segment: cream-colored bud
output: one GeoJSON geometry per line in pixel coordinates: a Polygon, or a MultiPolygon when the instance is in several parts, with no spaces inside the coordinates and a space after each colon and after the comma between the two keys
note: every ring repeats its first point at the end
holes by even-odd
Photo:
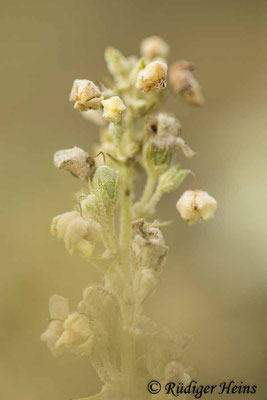
{"type": "Polygon", "coordinates": [[[67,299],[62,296],[55,294],[50,297],[49,302],[49,311],[51,319],[55,319],[63,321],[66,319],[69,313],[69,303],[68,299],[67,299]]]}
{"type": "Polygon", "coordinates": [[[101,237],[101,229],[100,225],[96,222],[89,218],[84,219],[77,211],[73,211],[57,216],[52,220],[51,231],[52,235],[64,240],[66,247],[70,254],[73,254],[74,250],[77,250],[87,256],[91,256],[93,251],[94,245],[101,237]]]}
{"type": "Polygon", "coordinates": [[[62,150],[57,151],[54,155],[54,164],[57,169],[61,170],[61,169],[65,170],[69,172],[74,176],[79,178],[83,180],[91,176],[95,169],[95,161],[91,158],[87,152],[78,147],[74,147],[74,148],[62,150]]]}
{"type": "Polygon", "coordinates": [[[167,58],[167,57],[169,53],[169,46],[161,37],[157,36],[152,36],[143,40],[140,47],[141,53],[142,56],[150,60],[157,58],[167,58]]]}
{"type": "Polygon", "coordinates": [[[193,64],[185,61],[174,63],[170,68],[169,78],[171,85],[176,92],[188,103],[194,105],[202,105],[204,102],[204,100],[201,88],[198,82],[193,75],[192,72],[195,68],[193,64]]]}
{"type": "Polygon", "coordinates": [[[47,329],[41,336],[41,340],[47,343],[48,346],[54,356],[58,356],[62,351],[59,350],[56,345],[58,340],[62,334],[64,329],[63,327],[64,321],[68,316],[69,312],[69,304],[68,300],[61,296],[56,294],[51,296],[49,300],[49,311],[51,320],[47,329]]]}
{"type": "Polygon", "coordinates": [[[81,354],[85,354],[90,355],[93,348],[94,336],[91,329],[89,319],[84,315],[74,312],[76,313],[70,314],[64,323],[64,331],[59,339],[57,343],[57,348],[65,347],[71,350],[81,354]]]}
{"type": "Polygon", "coordinates": [[[175,360],[168,363],[165,368],[164,374],[167,381],[168,382],[182,382],[185,376],[185,371],[183,365],[178,361],[175,360]]]}
{"type": "Polygon", "coordinates": [[[137,79],[136,88],[146,93],[147,92],[154,88],[157,89],[161,89],[166,87],[167,69],[168,69],[167,65],[163,62],[159,61],[154,61],[150,63],[147,66],[139,72],[137,79]]]}
{"type": "Polygon", "coordinates": [[[184,193],[178,201],[176,205],[178,211],[183,219],[187,221],[190,225],[194,223],[202,220],[206,221],[212,217],[217,207],[217,203],[215,199],[206,192],[199,190],[189,190],[184,193]]]}
{"type": "Polygon", "coordinates": [[[59,350],[57,347],[57,342],[64,330],[63,326],[63,322],[56,320],[52,320],[49,324],[48,328],[46,330],[41,336],[41,340],[45,342],[50,350],[53,356],[57,356],[61,354],[63,349],[59,350]]]}
{"type": "Polygon", "coordinates": [[[67,212],[63,214],[61,214],[53,218],[51,226],[51,232],[52,236],[56,236],[59,239],[63,239],[66,232],[68,226],[71,221],[76,218],[79,214],[77,211],[70,211],[72,212],[67,212]]]}
{"type": "Polygon", "coordinates": [[[100,107],[103,97],[98,87],[91,81],[84,79],[76,79],[73,84],[72,90],[71,91],[69,100],[75,102],[74,107],[75,109],[79,109],[81,111],[85,111],[89,109],[97,110],[100,107]]]}
{"type": "Polygon", "coordinates": [[[159,179],[159,186],[162,192],[170,192],[176,190],[188,175],[190,172],[190,170],[181,170],[179,166],[180,165],[174,165],[161,175],[159,179]]]}
{"type": "Polygon", "coordinates": [[[123,102],[119,96],[114,96],[110,98],[102,101],[103,109],[104,109],[103,114],[103,118],[104,118],[111,121],[116,123],[120,122],[121,118],[122,118],[122,114],[126,109],[126,108],[123,102]]]}

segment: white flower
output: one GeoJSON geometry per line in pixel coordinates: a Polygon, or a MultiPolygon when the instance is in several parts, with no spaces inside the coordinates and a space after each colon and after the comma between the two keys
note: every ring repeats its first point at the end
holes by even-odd
{"type": "Polygon", "coordinates": [[[74,176],[79,178],[83,180],[91,176],[94,171],[95,167],[95,163],[93,159],[89,155],[89,154],[80,148],[75,146],[74,148],[62,150],[57,151],[54,155],[54,164],[57,169],[61,170],[61,169],[65,170],[69,172],[74,176]]]}
{"type": "Polygon", "coordinates": [[[103,114],[103,118],[115,122],[120,122],[122,114],[126,109],[126,108],[123,102],[119,96],[114,96],[110,98],[102,101],[102,104],[104,109],[103,114]]]}
{"type": "Polygon", "coordinates": [[[168,56],[169,50],[169,46],[161,37],[157,36],[152,36],[145,39],[141,42],[141,55],[146,58],[148,59],[161,58],[165,58],[168,56]]]}
{"type": "Polygon", "coordinates": [[[173,88],[182,98],[184,100],[188,103],[194,105],[202,105],[204,102],[204,100],[201,88],[198,82],[193,75],[191,71],[194,71],[195,67],[192,63],[185,61],[175,63],[170,67],[170,71],[169,76],[170,82],[173,88]]]}
{"type": "Polygon", "coordinates": [[[99,224],[91,219],[87,218],[85,219],[76,211],[72,211],[57,216],[53,218],[51,226],[51,234],[59,239],[64,239],[66,247],[70,254],[74,254],[73,253],[75,249],[85,255],[89,257],[92,255],[95,243],[99,240],[100,236],[101,229],[99,224]]]}
{"type": "Polygon", "coordinates": [[[75,101],[74,108],[83,111],[90,109],[96,110],[100,107],[103,97],[98,87],[91,81],[84,79],[76,79],[73,84],[72,90],[71,91],[69,101],[75,101]]]}
{"type": "Polygon", "coordinates": [[[178,211],[183,219],[187,221],[190,225],[198,221],[210,219],[213,215],[217,207],[217,203],[215,199],[206,192],[199,190],[189,190],[184,193],[178,201],[176,205],[178,211]]]}
{"type": "Polygon", "coordinates": [[[92,351],[94,339],[94,336],[91,329],[89,319],[84,315],[75,312],[75,313],[70,314],[64,323],[64,331],[61,336],[57,342],[56,346],[60,349],[65,347],[71,350],[81,354],[85,354],[90,355],[92,351]]]}
{"type": "Polygon", "coordinates": [[[41,336],[42,341],[46,342],[53,355],[56,356],[63,352],[57,348],[57,342],[64,330],[63,326],[64,322],[67,317],[69,313],[69,305],[68,300],[61,296],[57,295],[52,295],[49,300],[49,311],[51,320],[47,329],[41,336]]]}
{"type": "Polygon", "coordinates": [[[150,63],[147,66],[139,72],[137,79],[136,88],[144,92],[148,92],[152,89],[154,88],[158,89],[165,88],[166,86],[167,70],[167,66],[164,62],[158,61],[154,61],[150,63]]]}

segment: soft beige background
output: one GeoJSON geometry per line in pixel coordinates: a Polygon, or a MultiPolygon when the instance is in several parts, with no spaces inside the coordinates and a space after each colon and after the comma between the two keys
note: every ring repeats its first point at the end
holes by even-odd
{"type": "Polygon", "coordinates": [[[190,109],[174,98],[169,101],[170,109],[180,116],[184,129],[184,137],[200,155],[191,164],[198,176],[199,187],[207,190],[217,198],[219,206],[216,218],[208,223],[190,228],[178,218],[174,205],[178,195],[171,195],[158,210],[160,219],[174,218],[175,222],[165,233],[170,247],[170,257],[157,294],[149,302],[147,310],[155,319],[194,338],[186,356],[187,363],[198,370],[201,381],[217,383],[228,378],[259,385],[259,389],[252,399],[266,400],[267,385],[266,350],[267,269],[266,234],[266,137],[267,115],[266,64],[267,4],[266,0],[134,0],[41,0],[9,1],[1,1],[0,26],[1,64],[1,219],[0,336],[0,398],[7,400],[67,400],[96,393],[100,383],[86,360],[70,356],[54,360],[39,337],[48,323],[47,298],[56,292],[70,298],[75,306],[83,287],[99,277],[80,258],[68,256],[62,244],[50,237],[49,226],[52,216],[71,209],[73,191],[79,188],[79,183],[65,174],[57,173],[52,164],[52,155],[55,150],[76,145],[88,149],[97,138],[96,130],[75,111],[67,100],[73,78],[100,79],[106,72],[102,53],[107,45],[115,45],[128,55],[137,52],[140,40],[151,34],[161,34],[172,46],[171,60],[188,59],[197,62],[197,75],[204,89],[207,104],[201,109],[190,109]]]}

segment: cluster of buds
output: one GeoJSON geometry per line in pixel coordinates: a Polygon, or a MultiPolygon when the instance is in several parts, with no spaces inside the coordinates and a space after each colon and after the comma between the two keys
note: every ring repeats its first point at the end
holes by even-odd
{"type": "MultiPolygon", "coordinates": [[[[163,98],[163,94],[169,79],[172,88],[189,104],[200,105],[204,102],[199,82],[193,77],[194,65],[184,61],[173,64],[168,71],[167,59],[170,46],[159,36],[152,36],[142,41],[140,51],[141,57],[126,57],[117,49],[110,47],[105,51],[105,58],[111,77],[107,86],[102,83],[96,84],[86,79],[75,79],[69,99],[88,121],[95,123],[100,129],[100,143],[94,156],[76,146],[72,148],[57,151],[54,156],[54,165],[59,170],[65,170],[81,180],[86,186],[77,194],[74,210],[57,216],[52,221],[51,232],[53,236],[63,240],[70,254],[77,253],[86,257],[88,264],[97,267],[102,277],[102,284],[87,287],[75,311],[70,313],[68,300],[55,294],[49,300],[50,324],[41,337],[55,356],[67,351],[89,356],[104,386],[96,398],[103,400],[126,400],[130,398],[147,398],[146,384],[152,378],[160,378],[162,382],[171,381],[189,382],[190,377],[181,363],[182,346],[180,339],[165,328],[159,326],[143,315],[143,304],[156,290],[160,275],[166,263],[168,250],[160,227],[168,224],[149,221],[163,195],[177,190],[191,171],[180,167],[179,151],[189,158],[196,154],[181,137],[182,127],[180,121],[173,115],[155,111],[163,98]],[[148,177],[141,197],[134,203],[134,184],[142,167],[148,177]]],[[[176,207],[182,219],[190,224],[211,219],[217,206],[216,200],[208,194],[200,190],[187,190],[178,200],[176,207]]]]}

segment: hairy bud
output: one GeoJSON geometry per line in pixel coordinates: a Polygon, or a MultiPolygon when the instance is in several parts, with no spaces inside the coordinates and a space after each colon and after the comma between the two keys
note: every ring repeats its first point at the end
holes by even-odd
{"type": "Polygon", "coordinates": [[[167,70],[167,66],[164,62],[158,61],[154,61],[150,63],[147,66],[139,72],[137,79],[136,88],[146,93],[147,92],[154,88],[157,89],[161,89],[166,87],[167,70]]]}
{"type": "Polygon", "coordinates": [[[95,164],[94,159],[90,157],[88,153],[78,147],[74,147],[74,148],[62,150],[57,151],[54,155],[54,164],[57,169],[61,170],[65,170],[71,173],[73,176],[83,180],[91,176],[95,169],[95,164]]]}
{"type": "Polygon", "coordinates": [[[116,123],[120,122],[122,117],[122,113],[126,110],[126,108],[123,102],[119,96],[114,96],[110,98],[102,101],[103,109],[104,107],[103,118],[104,118],[111,121],[116,123]]]}
{"type": "Polygon", "coordinates": [[[178,211],[183,219],[187,221],[190,225],[194,223],[202,220],[206,221],[212,217],[217,207],[217,203],[215,199],[206,192],[199,190],[189,190],[184,193],[178,201],[176,205],[178,211]]]}
{"type": "Polygon", "coordinates": [[[100,107],[103,97],[98,87],[91,81],[84,79],[76,79],[73,84],[72,90],[71,91],[69,101],[75,101],[74,108],[81,111],[85,111],[89,109],[97,110],[100,107]]]}
{"type": "Polygon", "coordinates": [[[101,198],[101,199],[106,207],[114,205],[118,197],[119,173],[115,170],[105,165],[97,168],[97,169],[94,175],[92,183],[94,192],[95,192],[96,198],[101,198]]]}

